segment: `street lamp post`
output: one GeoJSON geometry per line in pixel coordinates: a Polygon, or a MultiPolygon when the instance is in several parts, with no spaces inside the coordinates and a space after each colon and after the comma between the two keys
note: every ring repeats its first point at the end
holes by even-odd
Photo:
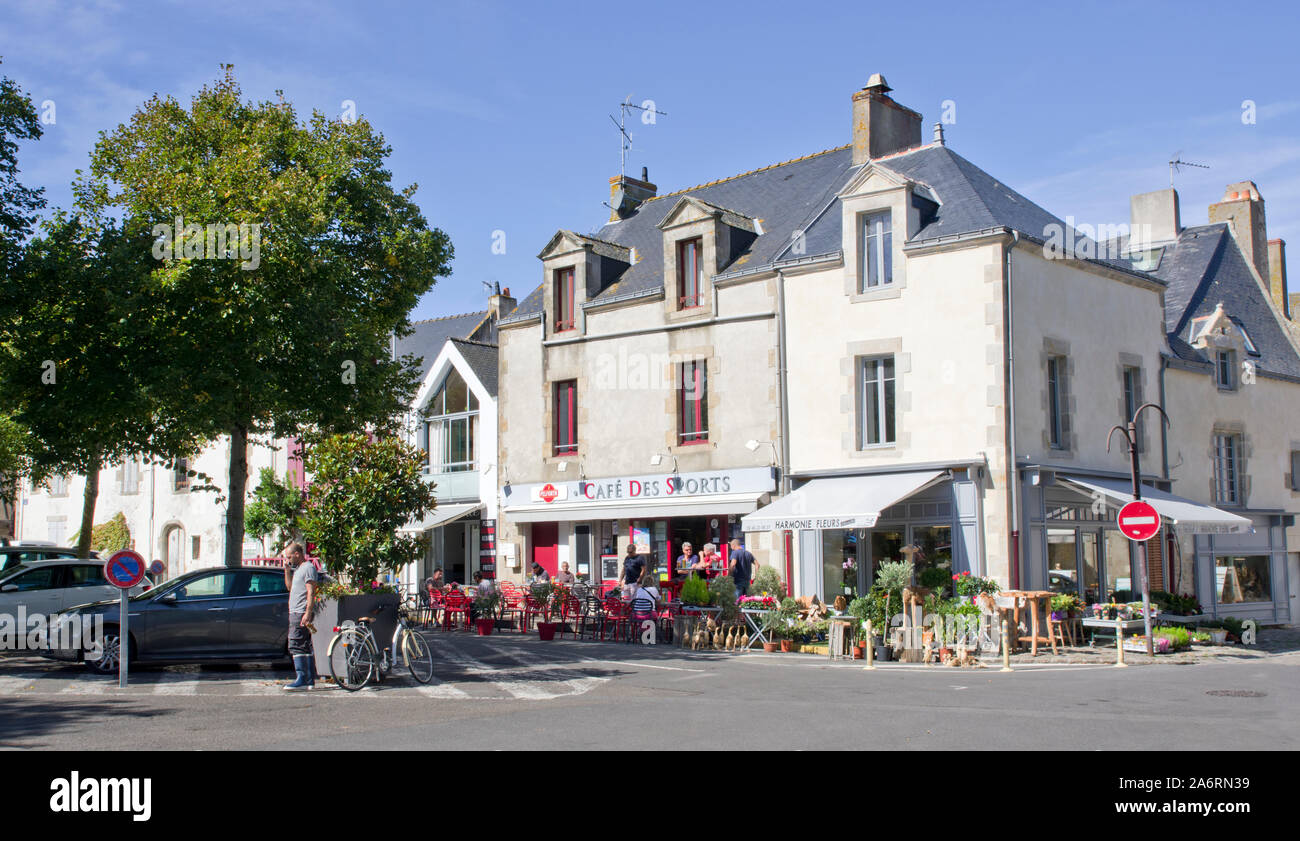
{"type": "MultiPolygon", "coordinates": [[[[1126,426],[1117,425],[1111,428],[1107,441],[1107,450],[1110,451],[1111,438],[1117,429],[1124,435],[1130,458],[1132,494],[1135,501],[1141,500],[1140,457],[1138,446],[1137,421],[1143,411],[1149,408],[1157,410],[1167,425],[1172,426],[1171,420],[1162,407],[1154,403],[1146,403],[1136,409],[1126,426]]],[[[1150,600],[1148,566],[1148,554],[1146,541],[1138,541],[1139,573],[1142,592],[1144,629],[1144,633],[1148,655],[1154,656],[1150,610],[1150,600]]]]}

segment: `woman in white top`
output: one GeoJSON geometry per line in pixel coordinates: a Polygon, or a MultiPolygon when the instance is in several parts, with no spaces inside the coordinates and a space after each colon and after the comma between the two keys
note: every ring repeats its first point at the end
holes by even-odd
{"type": "Polygon", "coordinates": [[[647,574],[641,578],[636,589],[633,594],[632,599],[647,599],[657,608],[659,604],[660,594],[656,586],[657,582],[652,575],[647,574]]]}

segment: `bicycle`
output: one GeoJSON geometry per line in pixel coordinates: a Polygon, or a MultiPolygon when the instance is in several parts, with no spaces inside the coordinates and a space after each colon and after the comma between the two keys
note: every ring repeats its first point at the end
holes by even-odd
{"type": "Polygon", "coordinates": [[[408,626],[404,612],[399,610],[397,623],[390,646],[381,651],[371,625],[375,617],[387,607],[381,605],[373,615],[359,618],[355,623],[348,622],[334,629],[336,633],[329,646],[328,655],[332,675],[336,684],[348,691],[356,691],[369,684],[372,679],[379,682],[398,665],[399,656],[403,659],[415,680],[423,684],[429,683],[433,676],[432,652],[426,641],[408,626]]]}

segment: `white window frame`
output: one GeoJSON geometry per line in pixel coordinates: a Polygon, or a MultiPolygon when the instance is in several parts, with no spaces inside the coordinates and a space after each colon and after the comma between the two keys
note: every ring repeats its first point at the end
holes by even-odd
{"type": "Polygon", "coordinates": [[[1216,433],[1214,439],[1214,468],[1215,500],[1217,504],[1237,506],[1241,504],[1241,466],[1243,441],[1242,436],[1236,433],[1216,433]]]}
{"type": "Polygon", "coordinates": [[[894,271],[892,247],[892,210],[867,212],[859,215],[858,238],[860,252],[858,286],[858,295],[892,287],[894,283],[894,271]],[[878,277],[873,281],[871,274],[872,261],[871,257],[874,252],[877,261],[875,265],[884,267],[884,277],[878,277]]]}
{"type": "Polygon", "coordinates": [[[857,444],[859,450],[896,446],[898,436],[897,412],[898,384],[898,367],[896,354],[859,357],[857,361],[858,408],[857,429],[857,444]],[[874,413],[879,441],[870,441],[868,418],[874,413]],[[891,385],[893,390],[892,415],[889,409],[888,391],[891,385]],[[870,399],[874,395],[876,412],[870,412],[870,399]],[[886,377],[886,362],[890,363],[892,373],[886,377]],[[889,428],[893,426],[893,436],[889,436],[889,428]]]}

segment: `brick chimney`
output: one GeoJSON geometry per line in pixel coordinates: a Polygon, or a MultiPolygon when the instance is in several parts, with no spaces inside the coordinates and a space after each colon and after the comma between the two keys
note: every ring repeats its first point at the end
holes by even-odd
{"type": "Polygon", "coordinates": [[[1175,189],[1170,188],[1132,196],[1130,202],[1130,248],[1141,249],[1176,240],[1181,229],[1179,197],[1175,189]]]}
{"type": "Polygon", "coordinates": [[[1233,235],[1246,258],[1255,266],[1262,279],[1267,283],[1270,277],[1266,231],[1264,202],[1255,184],[1248,181],[1228,185],[1223,199],[1218,203],[1210,205],[1208,213],[1210,223],[1228,222],[1233,235]]]}
{"type": "Polygon", "coordinates": [[[1287,319],[1293,318],[1285,265],[1285,242],[1280,239],[1272,239],[1267,241],[1269,272],[1267,279],[1271,297],[1287,319]]]}
{"type": "Polygon", "coordinates": [[[888,94],[891,89],[881,74],[873,74],[865,87],[852,95],[852,144],[854,165],[864,164],[870,159],[921,146],[921,114],[895,102],[888,94]]]}
{"type": "Polygon", "coordinates": [[[609,178],[611,215],[609,221],[612,222],[627,218],[634,213],[641,203],[657,195],[657,185],[648,182],[648,170],[643,166],[642,179],[638,180],[624,175],[609,178]]]}

